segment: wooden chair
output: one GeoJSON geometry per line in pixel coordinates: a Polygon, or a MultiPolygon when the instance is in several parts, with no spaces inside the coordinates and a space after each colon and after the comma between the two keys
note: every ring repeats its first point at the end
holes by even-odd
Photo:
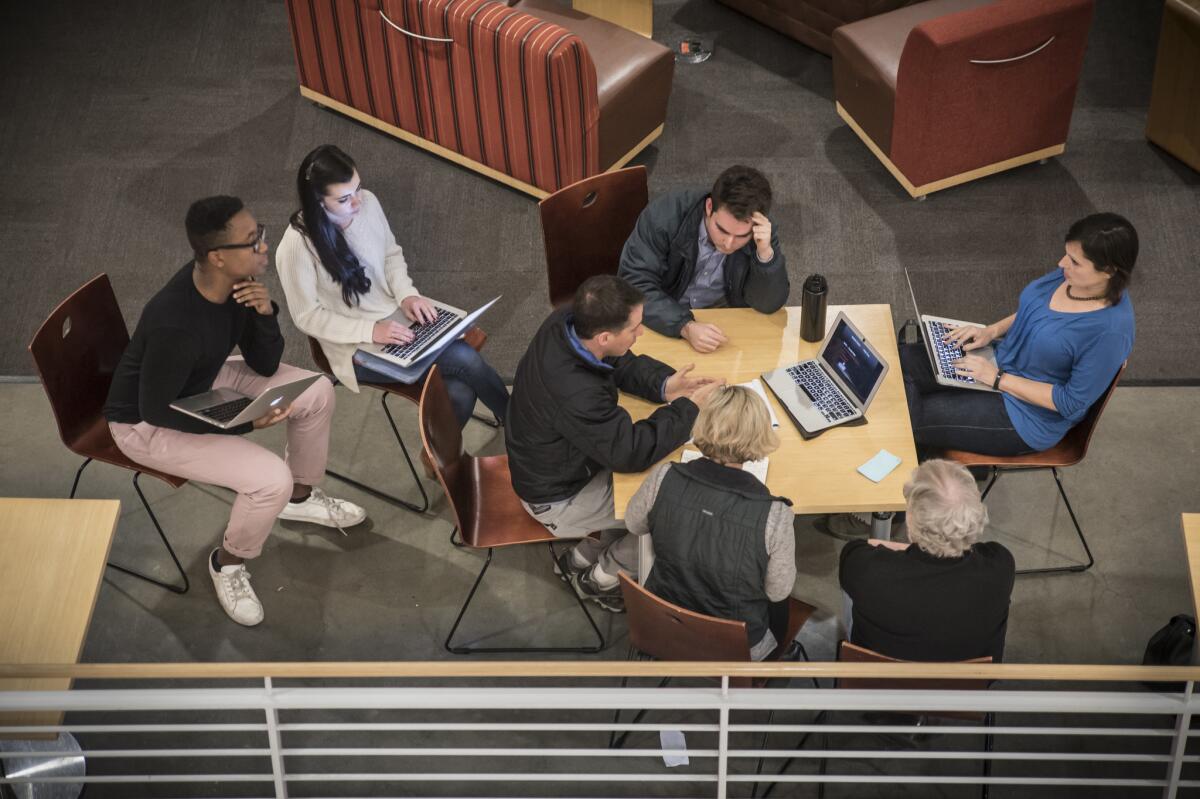
{"type": "MultiPolygon", "coordinates": [[[[389,395],[399,396],[418,406],[425,378],[411,384],[393,382],[383,383],[359,381],[359,385],[380,390],[381,404],[396,441],[399,445],[414,482],[421,496],[421,501],[419,505],[383,491],[328,468],[326,472],[329,476],[369,493],[419,513],[425,513],[429,507],[429,499],[423,483],[419,477],[387,402],[389,395]]],[[[336,386],[338,382],[318,341],[310,335],[308,339],[311,356],[316,366],[333,380],[336,386]]],[[[464,335],[464,340],[478,352],[488,340],[486,333],[478,327],[471,327],[464,335]]],[[[497,426],[496,422],[474,415],[476,419],[493,427],[497,426]]]]}
{"type": "Polygon", "coordinates": [[[546,254],[549,300],[556,307],[571,301],[578,286],[590,277],[601,274],[616,274],[623,246],[634,228],[638,217],[648,202],[647,172],[643,165],[594,176],[565,187],[540,201],[539,206],[546,254]]]}
{"type": "MultiPolygon", "coordinates": [[[[853,689],[872,689],[896,691],[915,690],[988,690],[991,681],[984,679],[898,679],[876,678],[838,678],[834,688],[853,689]]],[[[838,646],[838,662],[871,663],[896,663],[907,662],[888,657],[872,650],[841,640],[838,646]]],[[[928,711],[916,715],[915,721],[919,726],[927,717],[934,717],[979,722],[990,728],[993,722],[992,714],[949,711],[928,711]]],[[[991,758],[983,757],[983,779],[990,777],[991,758]]],[[[832,711],[821,711],[814,721],[815,725],[825,723],[832,711]]],[[[989,656],[961,661],[965,663],[991,663],[993,659],[989,656]]],[[[985,736],[985,754],[992,752],[992,737],[989,731],[985,736]]],[[[822,758],[820,762],[820,775],[826,774],[827,760],[822,758]]],[[[989,786],[984,782],[981,787],[982,798],[987,799],[989,786]]],[[[762,799],[768,797],[777,783],[771,783],[763,794],[762,799]]],[[[829,750],[829,738],[827,733],[823,733],[823,749],[829,750]]],[[[794,760],[788,759],[777,774],[783,774],[794,760]]],[[[797,750],[806,742],[810,733],[806,733],[796,746],[797,750]]],[[[825,785],[822,781],[818,787],[818,796],[823,798],[825,785]]]]}
{"type": "Polygon", "coordinates": [[[435,365],[426,376],[419,407],[420,428],[423,445],[448,499],[461,540],[466,547],[488,550],[486,559],[444,643],[445,648],[453,654],[531,652],[560,652],[593,653],[601,651],[605,645],[604,638],[580,597],[568,587],[599,642],[595,646],[573,647],[472,647],[451,645],[452,640],[490,565],[496,548],[527,544],[546,543],[552,566],[556,558],[553,543],[559,540],[528,514],[513,491],[507,455],[473,457],[463,452],[461,431],[452,410],[443,379],[435,365]]]}
{"type": "Polygon", "coordinates": [[[69,497],[74,498],[84,469],[95,460],[132,471],[134,488],[179,574],[183,585],[172,584],[110,562],[107,566],[180,594],[186,593],[190,584],[186,573],[140,487],[139,479],[143,472],[177,489],[187,482],[185,478],[145,467],[128,458],[117,448],[102,412],[114,372],[129,342],[129,335],[108,276],[102,273],[78,289],[54,309],[38,329],[28,347],[49,401],[64,445],[85,460],[75,474],[69,497]]]}
{"type": "MultiPolygon", "coordinates": [[[[639,655],[658,660],[673,661],[751,662],[751,654],[745,622],[722,619],[688,610],[660,598],[622,572],[619,577],[628,618],[630,643],[629,660],[639,655]]],[[[795,637],[817,608],[790,597],[787,629],[783,641],[763,660],[772,661],[791,659],[797,654],[808,660],[807,652],[795,637]]],[[[617,736],[615,728],[610,735],[609,748],[620,747],[630,731],[617,736]]],[[[730,679],[730,686],[766,685],[765,681],[753,682],[744,678],[730,679]]],[[[642,708],[630,723],[637,724],[647,711],[642,708]]],[[[613,724],[619,723],[620,709],[614,713],[613,724]]],[[[658,687],[663,688],[670,681],[669,677],[662,680],[658,687]]],[[[622,680],[622,688],[629,682],[627,677],[622,680]]],[[[769,725],[773,714],[773,710],[766,719],[769,725]]],[[[758,769],[760,773],[762,764],[760,759],[758,769]]],[[[760,749],[765,745],[765,734],[760,749]]]]}
{"type": "Polygon", "coordinates": [[[1087,571],[1094,563],[1094,558],[1063,486],[1058,469],[1075,465],[1085,457],[1097,423],[1127,365],[1123,364],[1102,396],[1092,405],[1084,419],[1074,426],[1058,444],[1048,450],[1019,456],[995,456],[956,450],[946,450],[941,456],[967,466],[984,466],[990,468],[990,478],[981,498],[986,499],[1001,472],[1024,470],[1050,469],[1087,558],[1087,563],[1018,570],[1017,575],[1087,571]]]}

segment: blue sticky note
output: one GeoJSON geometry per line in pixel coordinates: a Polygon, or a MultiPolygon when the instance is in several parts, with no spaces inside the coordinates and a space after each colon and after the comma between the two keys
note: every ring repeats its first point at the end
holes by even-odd
{"type": "Polygon", "coordinates": [[[882,450],[856,470],[874,482],[878,483],[895,469],[901,462],[900,458],[885,450],[882,450]]]}

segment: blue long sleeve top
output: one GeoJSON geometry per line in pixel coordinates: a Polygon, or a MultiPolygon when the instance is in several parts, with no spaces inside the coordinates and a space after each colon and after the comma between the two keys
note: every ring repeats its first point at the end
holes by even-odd
{"type": "Polygon", "coordinates": [[[1056,445],[1071,427],[1083,419],[1091,405],[1103,394],[1132,349],[1135,334],[1134,313],[1128,291],[1116,304],[1100,310],[1081,313],[1066,313],[1049,309],[1050,298],[1064,279],[1061,270],[1057,269],[1026,286],[1021,293],[1016,317],[1008,332],[996,348],[997,363],[1006,372],[1053,386],[1052,397],[1056,410],[1042,408],[1007,394],[1003,395],[1007,411],[1019,436],[1032,448],[1041,451],[1056,445]]]}

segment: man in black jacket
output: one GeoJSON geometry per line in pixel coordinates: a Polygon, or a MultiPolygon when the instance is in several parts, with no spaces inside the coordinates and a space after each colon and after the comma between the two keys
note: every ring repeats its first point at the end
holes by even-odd
{"type": "Polygon", "coordinates": [[[603,275],[587,279],[576,292],[572,306],[552,313],[540,328],[518,366],[511,395],[506,431],[506,441],[513,486],[527,512],[559,538],[578,538],[602,530],[600,539],[586,538],[560,558],[557,570],[562,578],[572,582],[581,595],[616,613],[623,610],[617,577],[621,569],[636,577],[637,542],[615,517],[611,477],[613,472],[642,472],[665,457],[689,439],[699,406],[722,381],[688,376],[692,365],[676,370],[647,356],[636,356],[628,350],[642,333],[642,293],[617,276],[603,275]],[[646,419],[636,422],[617,404],[620,389],[663,406],[646,419]]]}
{"type": "Polygon", "coordinates": [[[691,309],[717,307],[750,307],[763,313],[775,313],[788,300],[789,282],[785,258],[769,217],[772,196],[769,182],[758,170],[737,164],[725,170],[717,179],[710,194],[695,190],[680,190],[657,198],[644,209],[623,249],[618,274],[646,294],[644,324],[662,335],[685,338],[697,352],[713,352],[728,339],[717,325],[696,321],[691,309]]]}

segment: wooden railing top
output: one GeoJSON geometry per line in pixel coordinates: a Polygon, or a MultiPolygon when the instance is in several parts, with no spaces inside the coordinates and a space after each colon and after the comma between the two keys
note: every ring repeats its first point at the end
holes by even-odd
{"type": "Polygon", "coordinates": [[[1200,681],[1200,666],[1176,667],[1067,664],[867,663],[811,662],[783,663],[620,661],[480,661],[164,663],[103,663],[40,665],[0,664],[0,679],[43,679],[60,678],[121,680],[170,679],[327,679],[510,678],[689,677],[754,677],[758,678],[869,677],[896,679],[977,679],[1022,681],[1122,682],[1141,681],[1200,681]]]}

